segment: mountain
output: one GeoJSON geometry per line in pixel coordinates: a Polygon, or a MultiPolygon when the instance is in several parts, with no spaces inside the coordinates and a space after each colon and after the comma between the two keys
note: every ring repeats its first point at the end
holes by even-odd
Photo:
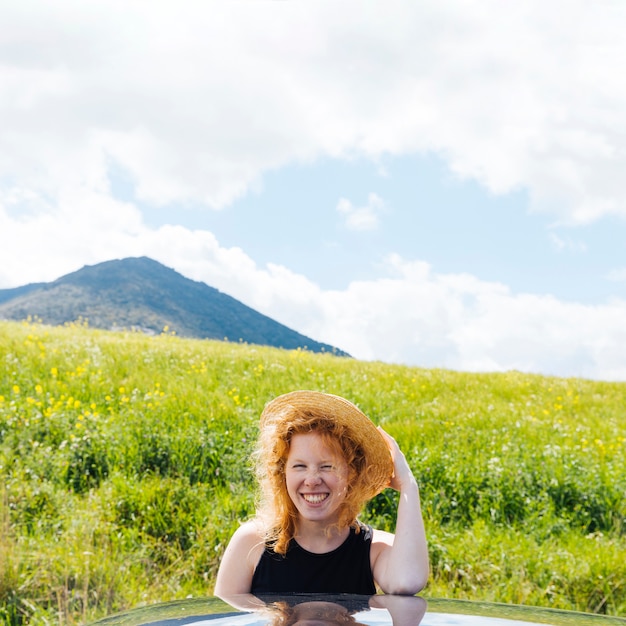
{"type": "Polygon", "coordinates": [[[56,326],[86,318],[90,327],[105,329],[131,329],[158,334],[166,327],[180,336],[235,341],[292,349],[300,348],[315,352],[329,352],[343,356],[350,356],[335,347],[315,341],[283,325],[204,283],[191,280],[155,261],[145,257],[109,261],[83,268],[49,283],[38,283],[11,289],[0,290],[0,319],[21,320],[31,317],[56,326]]]}

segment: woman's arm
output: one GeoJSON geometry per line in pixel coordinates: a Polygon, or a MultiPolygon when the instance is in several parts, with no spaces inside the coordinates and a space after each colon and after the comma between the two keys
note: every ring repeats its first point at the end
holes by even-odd
{"type": "Polygon", "coordinates": [[[374,531],[372,562],[374,578],[384,593],[403,595],[412,595],[417,593],[427,584],[429,573],[429,562],[427,545],[421,509],[418,485],[403,454],[394,439],[379,428],[389,445],[394,463],[394,474],[390,486],[400,492],[397,516],[395,535],[380,531],[374,531]]]}
{"type": "Polygon", "coordinates": [[[264,543],[260,527],[257,521],[253,520],[242,524],[234,533],[223,555],[218,572],[214,593],[218,597],[228,597],[239,594],[250,594],[252,579],[254,571],[264,549],[264,543]]]}

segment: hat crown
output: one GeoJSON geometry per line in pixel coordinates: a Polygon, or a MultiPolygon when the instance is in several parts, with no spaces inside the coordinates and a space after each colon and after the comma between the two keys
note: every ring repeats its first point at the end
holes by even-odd
{"type": "Polygon", "coordinates": [[[372,497],[381,491],[389,484],[393,471],[393,463],[388,445],[374,424],[356,405],[342,397],[317,391],[297,390],[277,397],[268,403],[261,414],[260,425],[263,429],[277,425],[294,415],[306,412],[332,419],[344,427],[351,437],[362,449],[366,464],[367,481],[371,486],[368,497],[372,497]]]}

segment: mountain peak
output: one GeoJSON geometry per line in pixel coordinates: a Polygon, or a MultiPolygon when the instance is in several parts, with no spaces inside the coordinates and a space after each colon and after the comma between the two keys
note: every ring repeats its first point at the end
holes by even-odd
{"type": "Polygon", "coordinates": [[[58,325],[86,318],[90,327],[106,329],[139,329],[159,335],[166,326],[179,336],[208,339],[228,340],[291,349],[304,349],[315,352],[327,352],[348,357],[345,352],[307,337],[283,325],[204,283],[192,280],[150,258],[143,256],[112,260],[85,267],[49,283],[40,283],[0,291],[0,318],[18,320],[34,317],[47,324],[58,325]]]}

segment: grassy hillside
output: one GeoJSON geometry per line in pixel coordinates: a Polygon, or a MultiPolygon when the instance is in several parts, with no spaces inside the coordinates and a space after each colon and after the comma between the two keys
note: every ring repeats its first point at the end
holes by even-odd
{"type": "MultiPolygon", "coordinates": [[[[177,338],[0,322],[0,619],[10,624],[74,624],[139,604],[210,594],[221,553],[238,522],[254,513],[254,487],[247,463],[263,405],[275,395],[298,388],[318,389],[347,396],[400,441],[420,483],[432,563],[432,579],[424,595],[529,604],[626,615],[626,385],[518,374],[468,374],[358,362],[327,355],[177,338]]],[[[385,492],[371,502],[362,518],[393,531],[394,492],[385,492]]]]}

